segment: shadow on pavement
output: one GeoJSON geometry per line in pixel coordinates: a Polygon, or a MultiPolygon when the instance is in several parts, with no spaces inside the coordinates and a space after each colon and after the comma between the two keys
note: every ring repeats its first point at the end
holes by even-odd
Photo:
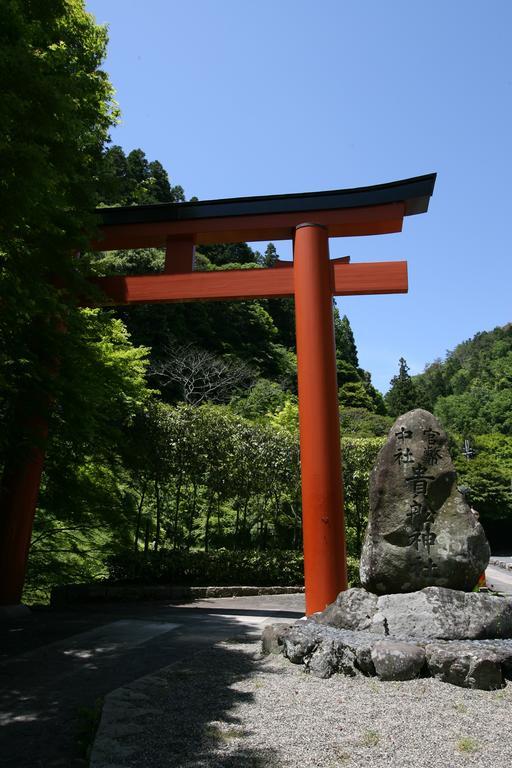
{"type": "Polygon", "coordinates": [[[237,706],[253,704],[255,687],[251,680],[262,662],[248,652],[237,648],[235,640],[218,645],[187,660],[113,693],[107,701],[91,764],[93,768],[115,764],[131,768],[226,768],[260,768],[279,765],[277,751],[270,745],[265,748],[255,748],[246,742],[250,737],[236,711],[237,706]],[[118,725],[124,726],[116,737],[118,725]]]}
{"type": "MultiPolygon", "coordinates": [[[[129,637],[126,642],[102,643],[80,642],[80,636],[67,637],[65,622],[57,642],[29,649],[26,653],[11,656],[0,665],[0,720],[1,748],[0,763],[3,768],[50,768],[54,766],[72,767],[87,764],[80,761],[78,732],[82,726],[80,712],[94,707],[110,691],[172,663],[184,659],[222,639],[244,631],[244,624],[225,615],[212,617],[205,615],[185,620],[173,630],[143,642],[131,643],[129,637]]],[[[113,614],[86,618],[77,624],[70,621],[77,631],[98,627],[101,622],[115,622],[123,616],[113,614]]],[[[174,612],[165,612],[159,620],[178,623],[174,612]]],[[[144,617],[136,616],[132,623],[144,624],[144,617]]],[[[205,691],[199,698],[200,702],[209,700],[205,691]]],[[[192,717],[193,705],[190,709],[188,717],[192,717]]],[[[155,613],[147,617],[155,620],[155,613]]]]}

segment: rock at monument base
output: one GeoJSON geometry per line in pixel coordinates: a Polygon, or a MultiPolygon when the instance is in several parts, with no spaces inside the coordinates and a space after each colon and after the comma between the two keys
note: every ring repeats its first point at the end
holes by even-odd
{"type": "Polygon", "coordinates": [[[293,663],[303,663],[306,671],[318,677],[326,678],[338,673],[348,676],[362,675],[374,675],[375,671],[371,657],[371,648],[376,639],[367,632],[347,631],[340,631],[327,626],[322,626],[309,619],[295,623],[285,634],[283,640],[283,655],[293,663]]]}
{"type": "Polygon", "coordinates": [[[314,614],[312,618],[319,623],[343,629],[360,630],[366,630],[371,626],[372,618],[377,608],[377,596],[361,588],[351,588],[338,594],[336,600],[322,611],[314,614]]]}
{"type": "Polygon", "coordinates": [[[274,623],[266,626],[263,631],[261,640],[262,648],[262,652],[265,654],[272,654],[281,653],[285,635],[292,625],[289,623],[274,623]]]}
{"type": "Polygon", "coordinates": [[[491,650],[484,648],[476,648],[470,651],[465,647],[457,647],[457,644],[448,644],[443,646],[432,644],[426,646],[425,652],[428,666],[431,676],[448,683],[467,688],[486,690],[494,690],[504,687],[503,676],[499,657],[491,650]]]}
{"type": "Polygon", "coordinates": [[[303,662],[304,658],[312,654],[318,645],[321,638],[320,633],[316,632],[308,626],[308,622],[295,624],[283,637],[283,650],[285,657],[289,659],[292,663],[299,664],[303,662]]]}
{"type": "Polygon", "coordinates": [[[456,484],[456,473],[448,451],[446,434],[433,415],[423,409],[416,409],[398,418],[389,433],[387,441],[380,452],[370,478],[370,502],[369,519],[361,559],[361,582],[366,589],[379,595],[417,591],[428,586],[437,586],[470,592],[489,562],[490,550],[483,530],[456,484]]]}
{"type": "Polygon", "coordinates": [[[490,690],[502,687],[504,677],[509,677],[512,672],[512,640],[469,640],[457,642],[440,640],[389,637],[383,640],[367,630],[363,631],[337,629],[308,620],[296,623],[286,630],[280,648],[290,661],[303,665],[304,671],[322,679],[338,674],[352,677],[360,674],[368,676],[378,675],[383,680],[403,680],[425,675],[435,677],[442,681],[463,687],[490,690]]]}
{"type": "Polygon", "coordinates": [[[428,587],[418,592],[379,596],[377,603],[377,611],[373,617],[370,631],[380,634],[427,638],[452,639],[505,638],[512,637],[512,599],[481,593],[469,593],[437,587],[428,587]]]}
{"type": "Polygon", "coordinates": [[[342,643],[336,641],[331,639],[326,639],[318,645],[311,655],[305,660],[305,671],[319,678],[329,678],[335,673],[340,673],[344,675],[353,677],[360,673],[356,666],[356,657],[353,651],[342,643]]]}
{"type": "Polygon", "coordinates": [[[377,596],[361,588],[353,588],[339,594],[335,601],[323,611],[312,615],[310,621],[344,630],[369,630],[376,634],[400,637],[411,637],[449,639],[512,638],[512,599],[483,593],[470,593],[438,587],[427,587],[419,591],[377,596]]]}
{"type": "Polygon", "coordinates": [[[424,648],[418,645],[394,640],[382,640],[376,642],[371,651],[371,656],[377,676],[381,679],[387,681],[400,681],[414,679],[420,675],[425,665],[426,656],[424,648]]]}
{"type": "Polygon", "coordinates": [[[316,649],[314,653],[307,660],[304,669],[316,677],[324,679],[331,677],[337,670],[337,654],[332,642],[326,642],[316,649]]]}

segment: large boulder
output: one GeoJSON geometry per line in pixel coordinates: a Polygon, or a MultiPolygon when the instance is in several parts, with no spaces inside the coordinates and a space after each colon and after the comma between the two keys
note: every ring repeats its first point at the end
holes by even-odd
{"type": "Polygon", "coordinates": [[[335,601],[329,605],[321,612],[313,614],[311,618],[318,623],[342,629],[363,630],[369,629],[372,623],[372,619],[377,609],[377,596],[361,588],[352,588],[339,593],[335,601]]]}
{"type": "Polygon", "coordinates": [[[435,587],[429,587],[415,593],[384,595],[379,597],[370,629],[373,633],[398,637],[408,637],[454,639],[512,638],[512,599],[481,593],[471,593],[435,587]]]}
{"type": "MultiPolygon", "coordinates": [[[[282,641],[277,645],[276,650],[314,676],[325,679],[337,673],[346,676],[366,675],[371,676],[377,675],[381,680],[406,680],[421,676],[433,676],[442,681],[464,687],[490,690],[502,687],[505,679],[512,679],[512,639],[443,640],[424,637],[383,637],[368,631],[341,629],[318,623],[312,617],[307,620],[300,620],[290,627],[282,629],[282,641]]],[[[396,595],[404,599],[410,595],[396,595]]]]}
{"type": "Polygon", "coordinates": [[[361,588],[354,588],[340,593],[334,602],[321,612],[313,614],[308,621],[308,626],[324,625],[341,630],[368,630],[372,633],[384,636],[430,638],[459,640],[463,639],[512,638],[512,598],[474,592],[466,592],[439,587],[427,587],[416,592],[391,594],[378,596],[361,588]]]}
{"type": "Polygon", "coordinates": [[[502,670],[499,656],[490,649],[483,647],[475,647],[470,650],[466,647],[459,647],[455,644],[441,645],[432,644],[426,646],[426,657],[429,671],[431,676],[441,680],[461,687],[488,690],[496,690],[504,686],[502,670]]]}
{"type": "Polygon", "coordinates": [[[414,592],[428,586],[437,586],[471,592],[489,562],[490,550],[483,529],[457,486],[455,469],[448,451],[446,434],[435,417],[425,410],[417,409],[399,417],[389,432],[388,439],[379,454],[370,479],[370,504],[368,524],[361,559],[361,582],[366,589],[379,595],[402,592],[414,592]]]}
{"type": "Polygon", "coordinates": [[[400,681],[414,679],[420,675],[425,664],[425,650],[420,645],[393,640],[382,640],[375,643],[371,651],[371,656],[377,676],[383,680],[393,680],[400,681]]]}
{"type": "Polygon", "coordinates": [[[288,631],[292,627],[291,623],[277,622],[265,626],[262,633],[261,644],[262,652],[265,654],[277,654],[282,653],[284,642],[284,638],[288,631]]]}

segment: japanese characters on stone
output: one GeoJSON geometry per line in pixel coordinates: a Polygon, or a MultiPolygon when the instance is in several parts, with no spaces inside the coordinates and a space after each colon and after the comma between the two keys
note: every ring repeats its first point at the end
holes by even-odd
{"type": "Polygon", "coordinates": [[[430,427],[424,430],[421,438],[422,447],[421,458],[417,460],[410,447],[414,436],[412,430],[402,425],[399,431],[395,432],[396,444],[396,450],[393,456],[394,462],[407,468],[410,474],[406,474],[404,480],[412,495],[405,521],[409,530],[408,545],[418,551],[417,570],[428,576],[435,576],[438,568],[432,556],[435,552],[436,534],[431,530],[435,517],[435,512],[429,508],[427,500],[427,492],[431,481],[435,480],[435,476],[429,473],[429,467],[435,466],[442,457],[439,442],[439,432],[430,427]]]}

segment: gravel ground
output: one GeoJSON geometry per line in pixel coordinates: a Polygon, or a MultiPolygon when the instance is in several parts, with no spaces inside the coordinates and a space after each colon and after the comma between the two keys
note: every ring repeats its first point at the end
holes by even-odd
{"type": "Polygon", "coordinates": [[[280,656],[261,657],[259,635],[225,641],[210,649],[113,692],[107,698],[91,761],[91,768],[269,768],[357,766],[371,767],[391,764],[394,768],[472,766],[501,768],[512,760],[512,684],[496,692],[462,689],[430,679],[402,682],[381,682],[374,678],[335,676],[326,680],[316,679],[280,656]]]}

